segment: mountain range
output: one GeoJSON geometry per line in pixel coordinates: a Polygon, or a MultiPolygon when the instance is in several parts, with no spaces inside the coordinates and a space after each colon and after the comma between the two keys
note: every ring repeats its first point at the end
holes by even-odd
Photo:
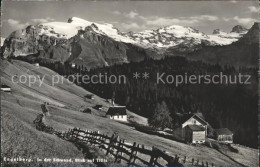
{"type": "Polygon", "coordinates": [[[208,35],[191,27],[187,27],[174,25],[153,30],[148,30],[136,33],[132,32],[120,32],[117,28],[110,24],[101,24],[88,21],[76,17],[72,17],[66,22],[52,22],[29,26],[24,29],[15,31],[6,38],[1,48],[3,57],[17,57],[19,56],[34,57],[41,61],[55,62],[75,64],[88,69],[99,67],[125,63],[133,61],[134,62],[142,61],[146,58],[160,59],[166,56],[183,56],[197,60],[204,60],[210,63],[216,63],[225,64],[225,59],[235,60],[234,62],[227,61],[228,64],[232,63],[237,66],[244,65],[255,66],[255,53],[248,55],[248,52],[257,51],[255,47],[259,41],[253,39],[259,39],[259,23],[255,23],[253,27],[249,30],[239,25],[233,27],[229,33],[223,31],[219,29],[213,30],[212,34],[208,35]],[[236,51],[235,59],[232,51],[238,49],[242,48],[248,51],[236,51]],[[244,47],[250,47],[248,50],[244,47]]]}

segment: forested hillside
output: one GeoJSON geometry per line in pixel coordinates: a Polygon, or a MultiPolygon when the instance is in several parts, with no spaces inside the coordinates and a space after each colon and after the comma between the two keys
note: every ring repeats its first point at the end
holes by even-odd
{"type": "MultiPolygon", "coordinates": [[[[101,73],[109,75],[125,75],[127,79],[126,84],[81,84],[81,86],[97,95],[108,99],[115,98],[115,102],[122,105],[126,105],[128,109],[147,118],[151,117],[157,104],[163,101],[167,104],[172,117],[177,113],[201,112],[213,128],[220,128],[224,127],[228,128],[234,132],[234,142],[253,147],[257,146],[257,116],[257,91],[257,69],[244,67],[236,68],[229,66],[212,65],[204,63],[200,61],[190,61],[182,57],[171,57],[160,60],[147,60],[137,63],[129,63],[121,65],[117,65],[110,67],[106,67],[88,71],[81,67],[71,68],[71,66],[66,64],[57,64],[47,63],[42,65],[49,67],[64,75],[79,73],[83,75],[92,75],[101,73]],[[181,84],[177,86],[173,84],[156,83],[156,78],[157,72],[173,75],[202,75],[204,74],[213,75],[222,73],[233,77],[240,74],[238,73],[251,75],[250,84],[198,84],[181,84]],[[135,72],[140,73],[142,78],[136,79],[132,77],[135,72]],[[149,73],[149,79],[143,79],[142,75],[145,72],[149,73]]],[[[173,118],[173,125],[176,125],[176,123],[173,118]]]]}

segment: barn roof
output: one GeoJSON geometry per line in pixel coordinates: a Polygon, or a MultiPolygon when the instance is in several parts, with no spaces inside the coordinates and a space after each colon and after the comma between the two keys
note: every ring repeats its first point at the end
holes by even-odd
{"type": "Polygon", "coordinates": [[[1,85],[1,88],[11,88],[9,86],[5,85],[1,85]]]}
{"type": "Polygon", "coordinates": [[[95,95],[91,94],[88,94],[83,97],[93,97],[95,95]]]}
{"type": "Polygon", "coordinates": [[[219,129],[214,129],[215,134],[218,135],[233,135],[233,131],[232,133],[228,128],[223,128],[219,129]]]}
{"type": "Polygon", "coordinates": [[[205,128],[201,126],[197,125],[187,125],[187,127],[191,129],[193,131],[205,131],[205,128]]]}
{"type": "Polygon", "coordinates": [[[180,123],[182,124],[189,120],[189,119],[193,117],[195,119],[201,123],[201,124],[206,125],[207,125],[207,122],[200,116],[197,115],[199,114],[184,114],[180,116],[180,120],[181,118],[180,123]]]}
{"type": "Polygon", "coordinates": [[[126,111],[126,107],[124,106],[115,106],[113,107],[109,107],[108,111],[107,111],[106,115],[127,115],[126,111]]]}

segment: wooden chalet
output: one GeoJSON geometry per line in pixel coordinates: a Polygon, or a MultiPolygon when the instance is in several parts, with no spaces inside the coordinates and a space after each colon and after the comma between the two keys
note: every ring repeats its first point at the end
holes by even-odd
{"type": "Polygon", "coordinates": [[[93,108],[97,110],[102,110],[103,106],[101,105],[95,105],[93,108]]]}
{"type": "Polygon", "coordinates": [[[126,123],[127,119],[127,115],[126,108],[125,106],[111,106],[113,107],[109,107],[108,112],[107,110],[106,116],[110,118],[111,119],[119,121],[125,121],[126,123]]]}
{"type": "Polygon", "coordinates": [[[94,95],[92,94],[88,94],[84,96],[84,97],[88,99],[92,99],[93,100],[94,99],[94,95]]]}
{"type": "Polygon", "coordinates": [[[186,141],[186,142],[195,143],[204,143],[207,136],[207,127],[208,123],[204,120],[202,114],[198,113],[192,114],[193,113],[189,113],[185,114],[177,114],[174,120],[175,120],[178,125],[178,127],[176,127],[173,133],[174,136],[182,139],[186,141]]]}
{"type": "Polygon", "coordinates": [[[232,132],[227,128],[223,128],[221,129],[214,129],[214,139],[221,142],[228,143],[233,143],[233,132],[232,132]]]}
{"type": "Polygon", "coordinates": [[[11,92],[11,87],[10,87],[6,85],[2,85],[1,87],[1,91],[7,92],[11,92]]]}
{"type": "Polygon", "coordinates": [[[184,136],[186,142],[193,143],[204,143],[206,139],[206,132],[204,127],[199,125],[187,125],[186,127],[185,125],[184,131],[185,135],[184,136]]]}

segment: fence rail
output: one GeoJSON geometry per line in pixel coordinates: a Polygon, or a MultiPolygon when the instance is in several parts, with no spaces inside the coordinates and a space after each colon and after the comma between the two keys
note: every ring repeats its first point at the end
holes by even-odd
{"type": "Polygon", "coordinates": [[[114,134],[110,136],[106,134],[102,134],[98,131],[83,130],[79,128],[75,128],[65,132],[56,132],[59,136],[65,139],[73,142],[77,142],[89,144],[96,146],[104,150],[106,155],[110,154],[115,157],[115,163],[120,163],[118,162],[124,161],[129,164],[142,164],[154,166],[193,166],[210,167],[214,167],[214,164],[206,161],[201,161],[198,159],[183,157],[177,156],[179,155],[172,156],[168,153],[159,149],[155,147],[149,147],[135,143],[129,143],[119,137],[118,135],[114,134]]]}
{"type": "Polygon", "coordinates": [[[79,128],[74,128],[69,130],[65,132],[54,129],[44,124],[42,120],[45,116],[46,112],[45,108],[42,106],[43,114],[39,114],[35,120],[33,121],[35,125],[37,130],[48,132],[46,133],[54,134],[62,138],[62,139],[70,141],[75,143],[76,142],[90,144],[103,149],[106,153],[107,156],[109,154],[115,156],[115,163],[120,163],[122,160],[129,164],[137,164],[141,163],[150,166],[176,166],[180,167],[183,166],[187,166],[214,167],[214,164],[212,163],[209,164],[207,161],[200,161],[199,159],[189,158],[185,156],[181,157],[177,155],[173,156],[169,155],[166,151],[163,151],[155,147],[149,147],[135,143],[129,143],[122,139],[116,134],[109,136],[106,134],[102,134],[98,131],[83,130],[79,128]]]}

